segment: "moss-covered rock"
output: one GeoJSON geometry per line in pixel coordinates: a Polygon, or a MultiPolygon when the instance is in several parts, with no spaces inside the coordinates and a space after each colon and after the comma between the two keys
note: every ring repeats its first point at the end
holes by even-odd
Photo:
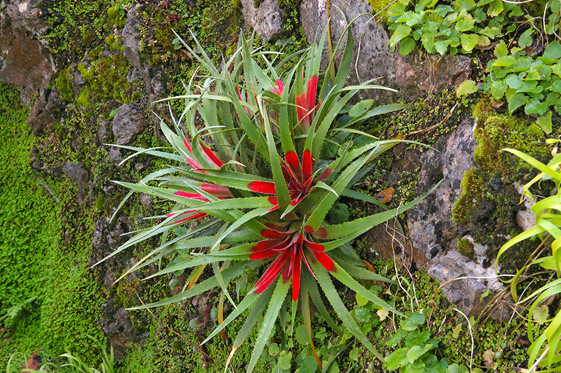
{"type": "MultiPolygon", "coordinates": [[[[474,114],[477,124],[474,132],[477,139],[477,147],[474,154],[474,159],[477,167],[465,173],[462,183],[462,192],[455,204],[452,213],[453,219],[472,235],[477,242],[497,250],[506,241],[507,237],[511,237],[520,231],[515,218],[520,197],[517,185],[523,184],[531,178],[529,166],[512,155],[501,150],[505,148],[514,148],[543,161],[548,155],[544,134],[540,128],[526,120],[504,114],[496,114],[489,100],[484,99],[475,106],[474,114]]],[[[525,255],[516,256],[525,261],[525,255]]],[[[507,267],[514,263],[503,263],[507,267]]],[[[491,256],[497,251],[490,251],[491,256]]]]}

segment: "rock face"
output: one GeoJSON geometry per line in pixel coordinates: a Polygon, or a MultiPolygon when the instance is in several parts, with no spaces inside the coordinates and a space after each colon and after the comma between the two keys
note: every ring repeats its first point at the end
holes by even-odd
{"type": "MultiPolygon", "coordinates": [[[[387,45],[389,38],[387,33],[371,16],[363,15],[355,21],[351,28],[354,41],[354,50],[349,83],[354,84],[377,78],[376,84],[382,84],[396,89],[400,92],[395,96],[406,97],[410,100],[412,96],[420,96],[427,92],[432,93],[460,83],[468,78],[470,71],[470,58],[463,56],[433,56],[413,57],[411,53],[407,58],[403,58],[398,51],[392,52],[387,45]]],[[[332,40],[334,47],[349,21],[362,14],[371,14],[371,9],[368,2],[359,0],[331,0],[330,5],[331,27],[332,40]],[[344,13],[344,17],[337,7],[344,13]]],[[[326,0],[303,0],[301,4],[301,22],[308,41],[318,40],[326,23],[326,0]]],[[[365,95],[385,101],[391,100],[391,96],[386,93],[382,94],[376,91],[371,91],[365,95]]]]}
{"type": "MultiPolygon", "coordinates": [[[[440,255],[433,259],[427,274],[443,283],[450,280],[455,280],[443,286],[442,291],[450,302],[457,303],[460,308],[467,314],[475,316],[479,314],[492,296],[482,297],[488,289],[492,291],[501,291],[505,286],[497,279],[493,265],[486,268],[462,255],[458,252],[453,250],[444,255],[440,255]]],[[[506,316],[506,313],[500,316],[506,316]]]]}
{"type": "Polygon", "coordinates": [[[276,0],[263,0],[256,9],[254,6],[254,0],[241,0],[243,17],[245,22],[246,27],[250,26],[254,29],[256,33],[260,35],[264,41],[268,41],[284,33],[283,22],[283,12],[276,0]]]}
{"type": "Polygon", "coordinates": [[[32,1],[17,1],[2,3],[2,11],[0,15],[0,60],[0,80],[25,88],[25,94],[21,97],[29,102],[34,91],[41,88],[46,88],[54,70],[52,61],[38,38],[46,28],[46,23],[42,19],[40,10],[34,6],[32,1]]]}
{"type": "Polygon", "coordinates": [[[120,106],[117,110],[112,122],[112,130],[116,138],[116,143],[120,145],[128,144],[144,129],[145,125],[142,110],[135,104],[126,104],[120,106]]]}
{"type": "Polygon", "coordinates": [[[39,38],[46,29],[46,21],[42,15],[40,9],[35,6],[36,1],[14,0],[1,3],[0,20],[0,80],[18,86],[20,90],[22,100],[27,104],[33,103],[28,121],[35,134],[39,133],[46,124],[52,121],[51,110],[57,106],[56,98],[47,87],[54,72],[54,64],[51,57],[39,38]]]}
{"type": "MultiPolygon", "coordinates": [[[[474,167],[473,155],[476,145],[473,129],[474,121],[468,118],[462,122],[458,128],[450,135],[444,144],[442,153],[432,150],[426,151],[419,162],[423,165],[419,174],[417,189],[418,196],[427,191],[439,181],[442,180],[442,184],[430,195],[409,212],[407,221],[413,245],[425,253],[426,257],[431,258],[450,247],[450,243],[457,235],[457,226],[451,219],[453,205],[461,193],[461,182],[466,171],[474,167]]],[[[436,148],[443,147],[438,142],[436,148]]]]}
{"type": "Polygon", "coordinates": [[[84,168],[82,164],[73,163],[69,163],[62,167],[63,173],[74,182],[78,184],[85,184],[88,180],[88,171],[84,168]]]}
{"type": "Polygon", "coordinates": [[[138,12],[141,6],[137,4],[127,12],[127,17],[124,28],[121,33],[123,42],[123,55],[133,67],[135,71],[141,75],[145,83],[147,92],[151,91],[150,79],[147,66],[141,62],[139,51],[139,44],[141,37],[138,28],[140,21],[138,17],[138,12]]]}
{"type": "Polygon", "coordinates": [[[441,184],[437,189],[408,213],[407,219],[410,236],[413,246],[428,258],[428,273],[442,283],[461,277],[471,277],[467,279],[454,281],[444,286],[443,291],[449,301],[456,303],[468,314],[477,316],[491,297],[481,300],[481,296],[489,289],[495,291],[503,290],[504,286],[497,278],[492,263],[488,263],[486,247],[474,243],[470,236],[463,236],[462,227],[457,226],[451,218],[453,205],[461,193],[461,183],[464,173],[474,167],[473,155],[476,145],[473,129],[474,123],[473,119],[467,117],[449,137],[438,142],[434,147],[443,149],[441,154],[431,149],[423,155],[420,161],[423,165],[420,172],[417,189],[418,194],[424,193],[440,180],[441,184]],[[469,254],[470,258],[459,253],[458,239],[466,241],[473,247],[469,254]]]}

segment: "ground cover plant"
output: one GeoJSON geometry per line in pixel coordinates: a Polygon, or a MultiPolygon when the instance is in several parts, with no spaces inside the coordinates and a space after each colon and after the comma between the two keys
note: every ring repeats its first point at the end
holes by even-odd
{"type": "Polygon", "coordinates": [[[191,82],[185,85],[185,94],[169,100],[184,100],[185,109],[177,119],[171,111],[172,127],[161,120],[161,128],[172,149],[122,147],[138,152],[131,156],[146,153],[167,159],[172,165],[149,175],[137,183],[116,182],[134,192],[145,193],[175,203],[175,207],[150,229],[139,232],[109,257],[147,239],[163,233],[162,243],[122,276],[168,257],[170,263],[151,277],[193,269],[182,292],[174,297],[135,309],[159,306],[182,301],[215,287],[235,308],[203,342],[209,341],[245,311],[250,311],[234,342],[230,358],[246,339],[264,314],[247,370],[253,370],[270,337],[279,314],[291,314],[290,334],[299,311],[311,340],[311,302],[334,329],[339,328],[327,310],[317,285],[349,332],[380,360],[381,355],[367,338],[345,306],[332,281],[333,277],[379,307],[396,313],[393,307],[362,286],[356,279],[390,281],[364,268],[350,244],[354,239],[379,224],[414,206],[419,199],[392,210],[337,224],[327,224],[326,217],[339,197],[343,195],[385,207],[373,198],[349,189],[367,168],[368,162],[396,144],[399,140],[381,141],[351,127],[376,115],[402,109],[403,105],[392,104],[373,108],[373,100],[363,101],[351,106],[349,102],[360,89],[387,89],[369,82],[356,86],[343,87],[349,71],[352,49],[352,34],[344,32],[348,39],[337,74],[324,75],[319,72],[325,33],[319,43],[298,56],[300,61],[282,76],[277,75],[287,61],[278,53],[256,50],[241,34],[239,48],[221,69],[216,68],[194,37],[196,50],[184,43],[184,47],[199,61],[207,78],[198,87],[191,82]],[[260,273],[260,277],[248,294],[237,305],[230,294],[229,286],[248,271],[260,273]],[[208,266],[214,275],[201,281],[208,266]]]}
{"type": "Polygon", "coordinates": [[[470,0],[443,1],[433,0],[424,0],[416,2],[405,0],[401,0],[392,5],[388,10],[391,35],[389,44],[392,49],[399,43],[400,53],[404,56],[410,53],[419,42],[427,52],[443,54],[469,53],[475,48],[484,48],[490,45],[491,41],[504,36],[515,31],[517,27],[515,23],[508,20],[525,14],[519,4],[497,0],[482,0],[478,1],[470,0]]]}
{"type": "MultiPolygon", "coordinates": [[[[536,123],[548,134],[552,132],[552,117],[555,112],[561,116],[559,101],[561,93],[561,73],[559,61],[561,54],[559,30],[561,15],[561,1],[551,0],[543,3],[543,8],[533,6],[532,1],[527,4],[494,0],[468,1],[420,1],[415,3],[404,0],[397,2],[390,7],[389,28],[392,34],[388,45],[394,49],[398,44],[402,55],[408,55],[419,43],[427,52],[441,54],[472,53],[478,49],[483,51],[493,48],[495,57],[489,60],[484,71],[485,81],[480,88],[490,92],[496,100],[506,99],[508,110],[512,115],[518,108],[524,108],[524,114],[536,118],[536,123]]],[[[478,88],[473,80],[468,80],[458,88],[458,96],[476,92],[478,88]]]]}

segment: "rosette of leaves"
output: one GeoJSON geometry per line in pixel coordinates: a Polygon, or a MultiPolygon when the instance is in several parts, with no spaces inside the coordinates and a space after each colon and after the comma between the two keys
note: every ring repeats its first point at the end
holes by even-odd
{"type": "Polygon", "coordinates": [[[158,306],[182,301],[216,287],[235,307],[203,343],[209,341],[246,310],[250,311],[234,342],[231,357],[258,324],[259,331],[247,369],[251,372],[270,337],[276,320],[283,307],[291,308],[292,326],[297,312],[301,313],[311,340],[311,302],[334,330],[341,330],[327,310],[319,288],[345,327],[377,357],[382,358],[346,308],[333,283],[334,278],[379,306],[395,312],[393,307],[362,286],[358,280],[388,280],[364,268],[349,243],[373,227],[414,206],[420,199],[393,209],[370,216],[332,225],[324,219],[340,196],[345,196],[380,205],[374,198],[349,189],[368,167],[370,161],[395,145],[399,140],[380,141],[350,127],[377,115],[404,108],[396,104],[374,107],[371,100],[360,102],[349,109],[349,102],[360,89],[389,89],[369,82],[356,86],[344,86],[349,71],[352,52],[352,35],[346,28],[347,41],[337,73],[330,77],[319,73],[325,32],[319,43],[298,54],[299,60],[294,67],[279,73],[294,56],[283,58],[280,53],[252,50],[252,42],[240,37],[239,49],[218,70],[194,37],[196,48],[184,45],[208,74],[199,87],[194,87],[193,80],[185,86],[185,94],[167,100],[183,100],[186,107],[178,118],[170,111],[172,126],[161,120],[161,128],[171,147],[164,149],[125,148],[166,159],[174,164],[148,175],[138,183],[117,182],[133,192],[140,192],[175,203],[176,207],[151,228],[139,232],[110,256],[147,239],[163,234],[163,242],[122,276],[168,257],[170,263],[151,277],[192,270],[182,292],[168,299],[136,309],[158,306]],[[236,305],[229,293],[229,284],[249,271],[256,271],[260,275],[252,290],[236,305]],[[199,278],[207,268],[213,275],[199,283],[199,278]]]}
{"type": "Polygon", "coordinates": [[[516,24],[510,21],[513,17],[521,17],[524,13],[521,7],[515,3],[498,0],[457,0],[449,2],[443,2],[436,0],[423,0],[416,2],[408,0],[399,0],[388,9],[389,19],[389,29],[391,33],[389,45],[392,49],[399,44],[400,53],[404,56],[410,53],[420,41],[426,52],[444,54],[470,53],[474,48],[486,48],[492,41],[516,30],[516,24]]]}
{"type": "MultiPolygon", "coordinates": [[[[548,306],[554,298],[561,294],[561,194],[561,174],[559,170],[561,163],[561,154],[555,155],[547,165],[519,151],[512,149],[504,149],[520,158],[541,172],[523,187],[523,196],[535,202],[531,209],[536,216],[536,225],[517,235],[502,246],[497,255],[496,266],[497,271],[499,259],[509,250],[522,241],[536,237],[541,241],[541,245],[552,248],[546,255],[532,258],[528,264],[519,269],[511,282],[511,293],[514,299],[521,305],[529,305],[527,330],[528,338],[531,344],[528,350],[529,357],[528,364],[530,371],[535,371],[539,367],[545,368],[549,371],[561,371],[561,309],[557,309],[550,319],[548,306]],[[543,270],[550,273],[549,278],[544,285],[522,299],[518,295],[517,287],[523,281],[527,279],[528,270],[538,265],[543,270]],[[556,185],[556,194],[537,201],[535,197],[529,190],[533,184],[551,181],[556,185]],[[540,334],[536,335],[537,324],[541,325],[540,334]]],[[[548,143],[558,143],[559,140],[548,140],[548,143]]]]}

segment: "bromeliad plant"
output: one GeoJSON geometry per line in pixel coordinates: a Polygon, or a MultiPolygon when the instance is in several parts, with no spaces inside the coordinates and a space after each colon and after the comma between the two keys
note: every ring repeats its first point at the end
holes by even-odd
{"type": "MultiPolygon", "coordinates": [[[[376,305],[393,311],[393,307],[362,286],[357,280],[388,280],[365,269],[350,245],[353,240],[376,225],[396,216],[398,209],[388,210],[378,214],[334,225],[325,222],[328,212],[341,195],[380,205],[371,197],[349,189],[367,168],[370,161],[392,147],[398,140],[380,141],[350,127],[376,115],[402,109],[402,105],[386,105],[371,109],[372,101],[358,103],[341,119],[351,100],[360,89],[388,89],[368,82],[360,85],[344,87],[352,56],[352,35],[346,28],[347,42],[337,74],[333,76],[320,75],[320,62],[325,38],[300,55],[299,62],[289,69],[284,66],[296,56],[281,60],[279,53],[252,50],[252,43],[241,37],[239,48],[220,70],[215,67],[195,38],[196,50],[183,43],[208,74],[201,86],[185,85],[185,95],[168,99],[183,100],[186,107],[178,119],[170,112],[173,129],[161,120],[161,128],[172,150],[126,148],[163,158],[175,164],[149,175],[136,184],[121,182],[117,183],[131,189],[125,200],[134,192],[142,192],[175,203],[176,207],[151,228],[140,232],[111,255],[162,233],[163,243],[122,276],[170,256],[171,262],[152,277],[193,269],[182,293],[170,298],[138,309],[182,301],[215,287],[234,305],[234,309],[203,343],[207,342],[246,310],[251,310],[234,343],[231,356],[247,338],[265,312],[247,370],[252,371],[269,338],[282,307],[292,307],[292,326],[299,307],[311,340],[310,298],[327,322],[335,329],[340,330],[327,310],[318,289],[318,285],[347,329],[377,357],[382,358],[361,330],[343,303],[331,279],[335,278],[376,305]],[[261,276],[252,289],[237,305],[227,291],[232,281],[248,271],[258,271],[261,276]],[[199,278],[208,265],[214,275],[197,284],[199,278]]],[[[417,200],[400,206],[399,213],[417,204],[417,200]]]]}

